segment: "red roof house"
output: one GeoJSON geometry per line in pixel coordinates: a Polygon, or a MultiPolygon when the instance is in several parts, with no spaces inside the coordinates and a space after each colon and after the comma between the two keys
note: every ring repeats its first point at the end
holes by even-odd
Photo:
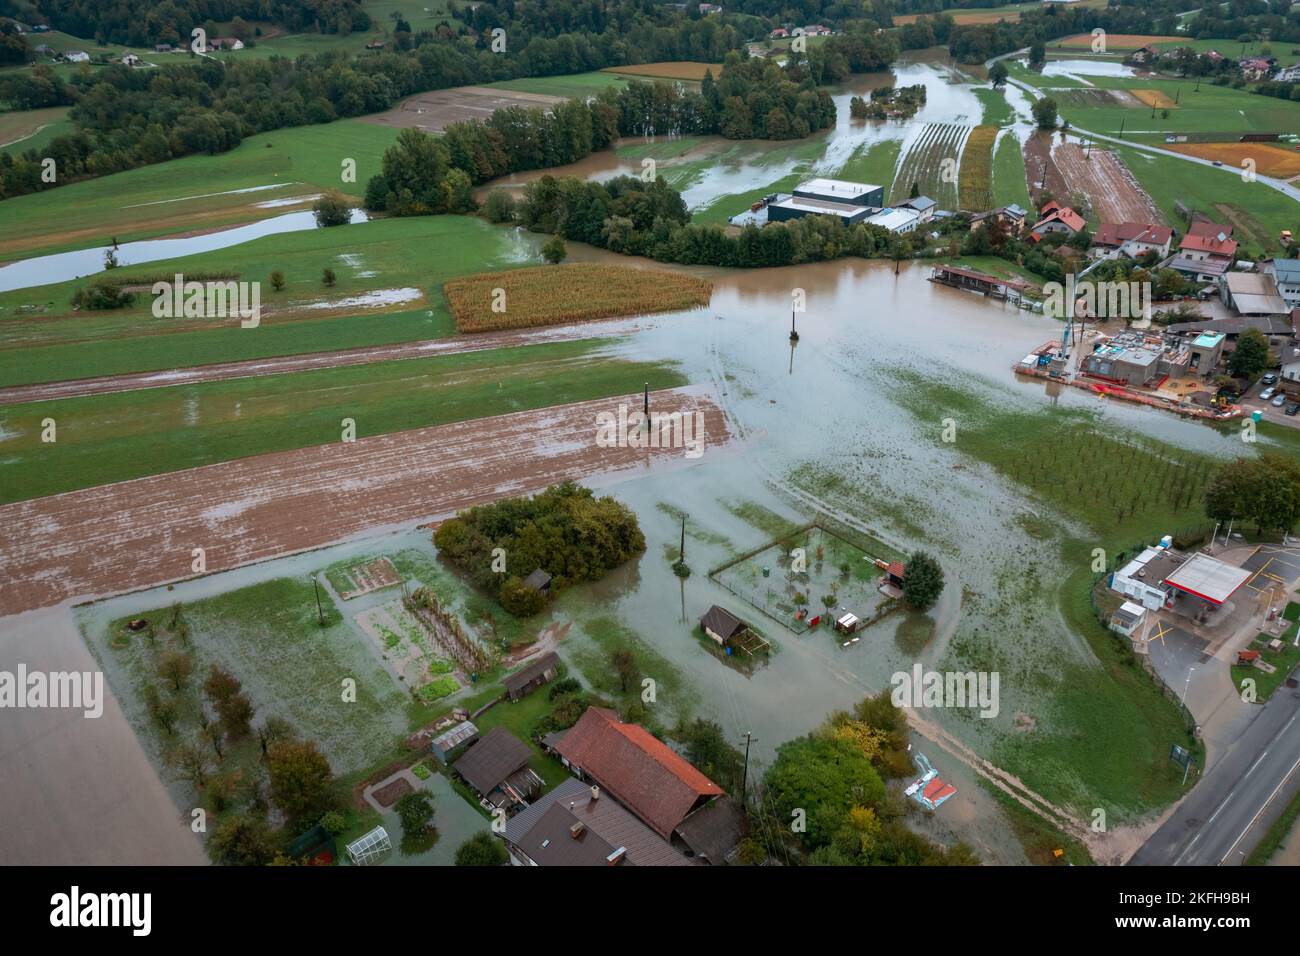
{"type": "Polygon", "coordinates": [[[1069,207],[1065,206],[1053,201],[1042,207],[1041,214],[1042,218],[1031,228],[1031,232],[1037,239],[1050,232],[1066,232],[1072,235],[1084,229],[1086,222],[1083,217],[1069,207]]]}
{"type": "Polygon", "coordinates": [[[1224,228],[1212,234],[1191,231],[1181,240],[1179,248],[1185,254],[1192,258],[1222,257],[1229,260],[1236,256],[1237,244],[1235,239],[1230,238],[1231,227],[1224,228]]]}
{"type": "Polygon", "coordinates": [[[590,706],[573,727],[554,743],[554,748],[572,770],[596,783],[662,837],[669,840],[677,828],[694,811],[725,793],[722,789],[678,754],[639,725],[623,722],[614,711],[590,706]]]}
{"type": "Polygon", "coordinates": [[[1173,232],[1170,227],[1156,224],[1127,222],[1117,223],[1103,222],[1099,227],[1093,239],[1093,245],[1108,249],[1117,249],[1129,256],[1136,257],[1148,251],[1154,251],[1163,258],[1168,255],[1173,232]]]}

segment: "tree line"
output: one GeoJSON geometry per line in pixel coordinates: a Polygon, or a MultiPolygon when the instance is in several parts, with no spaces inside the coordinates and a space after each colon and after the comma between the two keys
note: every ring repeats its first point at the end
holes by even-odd
{"type": "MultiPolygon", "coordinates": [[[[57,138],[42,151],[0,157],[0,199],[196,153],[227,151],[255,133],[378,112],[417,92],[529,76],[577,72],[617,64],[679,58],[696,33],[708,34],[710,57],[743,42],[735,29],[660,8],[634,14],[614,3],[624,20],[610,19],[603,34],[536,35],[525,41],[511,32],[507,53],[491,53],[489,35],[463,35],[449,38],[426,30],[415,35],[410,48],[359,57],[340,51],[289,58],[202,60],[141,70],[118,65],[77,73],[67,82],[44,65],[0,77],[0,100],[20,109],[76,104],[69,114],[76,132],[57,138]],[[41,176],[43,159],[55,159],[57,175],[52,183],[41,176]]],[[[897,52],[891,40],[869,36],[837,37],[782,71],[776,64],[747,61],[732,49],[720,78],[709,77],[698,92],[671,83],[631,83],[615,97],[601,100],[618,108],[618,131],[624,134],[717,133],[734,138],[797,138],[834,123],[834,106],[818,85],[846,70],[878,69],[897,52]]]]}
{"type": "Polygon", "coordinates": [[[34,0],[34,13],[23,18],[80,37],[92,38],[100,44],[112,43],[141,47],[159,43],[188,44],[194,27],[210,22],[231,22],[236,18],[269,22],[289,32],[347,33],[369,31],[372,22],[358,0],[164,0],[160,3],[155,0],[34,0]]]}

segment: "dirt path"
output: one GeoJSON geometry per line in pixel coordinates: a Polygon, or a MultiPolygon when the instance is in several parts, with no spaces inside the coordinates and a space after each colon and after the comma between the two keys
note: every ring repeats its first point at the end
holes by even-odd
{"type": "Polygon", "coordinates": [[[572,324],[563,326],[481,333],[390,345],[222,363],[171,370],[134,373],[0,388],[0,406],[24,403],[285,373],[315,369],[335,368],[401,359],[418,358],[562,341],[610,337],[633,333],[653,325],[653,318],[635,318],[572,324]]]}
{"type": "MultiPolygon", "coordinates": [[[[367,533],[445,518],[460,509],[504,496],[533,492],[562,480],[602,481],[649,468],[690,464],[682,449],[600,448],[595,443],[597,413],[640,404],[636,394],[407,431],[355,441],[274,453],[0,506],[0,616],[57,604],[69,599],[96,597],[193,577],[193,548],[204,548],[207,573],[323,546],[367,533]]],[[[704,413],[706,457],[731,440],[723,415],[705,389],[688,387],[651,393],[651,411],[704,413]]]]}

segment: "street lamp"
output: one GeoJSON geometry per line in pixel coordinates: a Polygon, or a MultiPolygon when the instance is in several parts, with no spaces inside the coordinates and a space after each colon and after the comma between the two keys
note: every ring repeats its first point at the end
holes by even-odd
{"type": "Polygon", "coordinates": [[[1180,699],[1180,705],[1185,706],[1185,700],[1188,688],[1189,688],[1191,676],[1195,668],[1190,666],[1185,684],[1184,690],[1180,699]]]}

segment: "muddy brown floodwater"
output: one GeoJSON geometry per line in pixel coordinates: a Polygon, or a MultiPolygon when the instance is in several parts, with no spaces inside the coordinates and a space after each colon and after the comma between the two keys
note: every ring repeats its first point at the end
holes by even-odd
{"type": "MultiPolygon", "coordinates": [[[[638,408],[642,396],[636,394],[395,433],[344,443],[269,454],[0,506],[0,569],[0,616],[53,605],[71,598],[101,596],[192,576],[192,548],[204,548],[208,573],[338,542],[352,535],[440,519],[467,507],[506,495],[534,492],[555,483],[690,463],[683,449],[606,448],[596,445],[596,415],[625,403],[638,408]]],[[[652,411],[703,414],[709,448],[727,444],[728,432],[720,410],[700,388],[651,392],[652,411]]]]}

